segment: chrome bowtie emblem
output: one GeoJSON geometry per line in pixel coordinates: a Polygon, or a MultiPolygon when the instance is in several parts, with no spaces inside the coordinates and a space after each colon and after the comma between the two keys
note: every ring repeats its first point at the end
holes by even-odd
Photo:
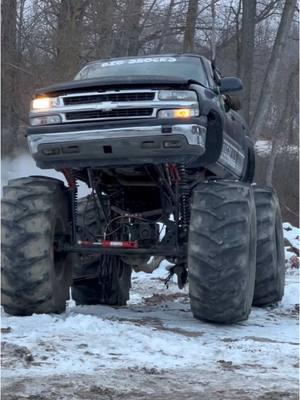
{"type": "Polygon", "coordinates": [[[97,110],[110,111],[118,107],[117,106],[117,105],[112,102],[103,102],[101,103],[96,105],[95,107],[97,110]]]}

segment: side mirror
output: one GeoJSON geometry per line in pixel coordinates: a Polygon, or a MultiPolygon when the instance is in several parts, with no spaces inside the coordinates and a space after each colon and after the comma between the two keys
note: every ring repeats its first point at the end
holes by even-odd
{"type": "Polygon", "coordinates": [[[225,77],[220,79],[220,88],[219,86],[220,93],[225,93],[229,92],[238,91],[242,90],[243,86],[241,81],[239,78],[233,77],[225,77]]]}

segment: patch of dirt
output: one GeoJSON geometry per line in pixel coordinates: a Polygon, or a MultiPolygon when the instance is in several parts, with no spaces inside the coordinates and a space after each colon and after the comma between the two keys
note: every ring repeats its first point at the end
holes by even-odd
{"type": "Polygon", "coordinates": [[[12,332],[12,328],[10,327],[2,327],[1,329],[1,333],[4,334],[6,334],[12,332]]]}
{"type": "Polygon", "coordinates": [[[4,341],[1,341],[1,364],[2,368],[11,368],[15,366],[21,362],[25,367],[29,367],[34,360],[34,358],[31,352],[27,347],[18,345],[4,341]]]}
{"type": "Polygon", "coordinates": [[[110,400],[115,399],[117,394],[119,394],[114,389],[106,388],[102,386],[98,385],[91,385],[89,388],[80,390],[78,391],[78,395],[83,396],[80,398],[85,399],[93,399],[110,400]],[[86,396],[88,395],[89,397],[86,396]]]}
{"type": "Polygon", "coordinates": [[[203,335],[205,333],[201,332],[187,331],[180,328],[176,328],[174,327],[172,328],[168,327],[162,326],[156,329],[158,329],[164,331],[168,331],[177,334],[183,335],[187,337],[199,337],[203,335]]]}
{"type": "Polygon", "coordinates": [[[152,368],[142,367],[143,368],[137,367],[130,367],[129,366],[128,371],[139,372],[140,372],[151,375],[160,375],[164,372],[156,368],[152,368]]]}
{"type": "Polygon", "coordinates": [[[76,346],[78,347],[76,348],[81,349],[89,347],[88,346],[88,344],[84,343],[82,343],[76,346]]]}
{"type": "Polygon", "coordinates": [[[233,363],[232,361],[218,360],[217,362],[222,369],[232,371],[239,369],[241,369],[241,366],[233,363]]]}
{"type": "Polygon", "coordinates": [[[299,344],[295,342],[291,342],[279,341],[269,338],[262,337],[250,336],[246,336],[242,338],[245,340],[252,340],[258,342],[266,343],[270,343],[287,344],[294,345],[298,346],[299,344]]]}
{"type": "MultiPolygon", "coordinates": [[[[242,364],[241,365],[242,369],[250,368],[261,369],[266,370],[266,368],[258,364],[244,363],[242,364]]],[[[272,369],[277,369],[277,367],[272,367],[272,369]]]]}
{"type": "Polygon", "coordinates": [[[269,316],[277,318],[280,317],[288,317],[298,319],[299,317],[300,310],[300,306],[299,304],[295,304],[288,309],[284,311],[280,310],[280,308],[278,309],[275,308],[277,307],[270,307],[268,308],[272,311],[269,314],[269,316]],[[274,313],[273,311],[274,308],[274,313]]]}
{"type": "Polygon", "coordinates": [[[293,308],[292,307],[292,312],[296,314],[297,318],[299,316],[300,310],[300,306],[299,304],[295,304],[293,308]]]}
{"type": "Polygon", "coordinates": [[[156,318],[146,317],[138,319],[134,318],[131,319],[129,318],[122,317],[118,318],[114,316],[112,317],[105,318],[112,321],[128,322],[131,323],[136,326],[151,326],[155,328],[161,325],[161,323],[160,319],[156,318]]]}
{"type": "Polygon", "coordinates": [[[18,378],[9,380],[5,379],[2,391],[2,399],[7,400],[109,400],[214,400],[299,400],[296,391],[287,392],[275,387],[265,391],[263,381],[259,381],[264,377],[258,376],[260,390],[254,389],[248,379],[241,374],[234,366],[223,360],[218,360],[229,368],[218,374],[216,381],[216,374],[210,375],[206,370],[171,370],[162,372],[154,368],[129,368],[125,370],[104,370],[100,373],[93,376],[82,375],[58,376],[50,376],[44,379],[38,376],[30,379],[18,378]]]}
{"type": "Polygon", "coordinates": [[[183,329],[176,327],[167,327],[163,325],[163,321],[162,321],[158,318],[153,318],[147,317],[140,319],[118,318],[113,317],[111,318],[107,318],[108,320],[127,322],[131,323],[137,326],[150,326],[156,330],[171,332],[173,333],[182,335],[188,337],[199,337],[203,335],[204,334],[203,332],[187,331],[183,329]]]}
{"type": "Polygon", "coordinates": [[[284,391],[269,391],[258,397],[258,400],[297,400],[300,398],[294,393],[292,393],[284,391]]]}
{"type": "Polygon", "coordinates": [[[231,338],[225,338],[221,339],[223,342],[228,343],[236,342],[240,340],[241,339],[233,338],[235,339],[231,338]]]}
{"type": "Polygon", "coordinates": [[[158,305],[165,302],[169,301],[173,301],[179,299],[181,299],[181,303],[182,303],[189,302],[188,295],[189,294],[183,293],[173,293],[167,294],[164,293],[160,294],[153,294],[151,297],[143,298],[144,303],[147,305],[158,305]]]}

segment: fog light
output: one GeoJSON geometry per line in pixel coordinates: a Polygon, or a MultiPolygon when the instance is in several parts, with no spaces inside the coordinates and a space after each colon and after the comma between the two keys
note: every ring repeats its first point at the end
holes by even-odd
{"type": "Polygon", "coordinates": [[[43,125],[56,124],[60,124],[61,122],[61,117],[58,115],[51,115],[47,116],[43,116],[35,117],[30,119],[30,124],[33,126],[43,125]]]}
{"type": "Polygon", "coordinates": [[[200,113],[198,109],[184,108],[181,109],[174,109],[160,110],[158,113],[158,118],[188,118],[196,116],[200,113]]]}

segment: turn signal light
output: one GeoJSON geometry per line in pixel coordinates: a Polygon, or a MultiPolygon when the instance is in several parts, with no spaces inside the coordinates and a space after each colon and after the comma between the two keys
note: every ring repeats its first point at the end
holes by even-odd
{"type": "Polygon", "coordinates": [[[177,109],[172,109],[160,110],[158,113],[158,118],[188,118],[196,116],[200,115],[199,114],[199,110],[194,108],[179,108],[177,109]]]}

